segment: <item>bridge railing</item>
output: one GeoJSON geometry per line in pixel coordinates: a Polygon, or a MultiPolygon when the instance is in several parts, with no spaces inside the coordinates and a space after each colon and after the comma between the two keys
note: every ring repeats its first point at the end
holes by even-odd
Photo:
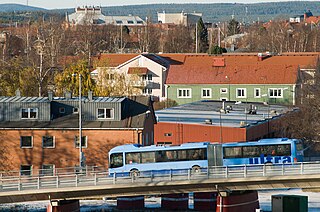
{"type": "Polygon", "coordinates": [[[211,167],[196,172],[191,169],[175,170],[167,170],[166,172],[162,173],[151,171],[140,172],[139,174],[135,175],[120,176],[116,174],[110,176],[106,170],[92,171],[72,173],[63,172],[61,175],[45,176],[40,175],[36,176],[20,176],[4,177],[0,179],[0,192],[15,191],[21,191],[39,189],[59,188],[76,187],[96,186],[118,184],[144,183],[153,182],[178,181],[210,179],[222,179],[245,178],[249,180],[256,177],[263,177],[278,176],[305,175],[320,174],[320,162],[312,163],[279,164],[273,165],[248,165],[219,167],[211,167]]]}

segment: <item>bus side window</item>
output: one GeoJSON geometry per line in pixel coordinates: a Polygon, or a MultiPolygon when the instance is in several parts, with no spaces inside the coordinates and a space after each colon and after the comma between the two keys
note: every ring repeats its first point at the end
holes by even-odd
{"type": "Polygon", "coordinates": [[[126,164],[140,163],[140,153],[127,153],[126,152],[125,157],[126,164]]]}
{"type": "Polygon", "coordinates": [[[187,159],[187,151],[185,150],[179,150],[177,151],[178,153],[178,161],[186,161],[187,159]]]}
{"type": "Polygon", "coordinates": [[[112,155],[111,153],[110,160],[110,168],[115,168],[122,167],[123,165],[123,154],[121,153],[113,153],[112,155]]]}
{"type": "Polygon", "coordinates": [[[154,163],[155,161],[155,152],[141,152],[141,163],[154,163]]]}
{"type": "Polygon", "coordinates": [[[178,161],[178,154],[176,150],[172,150],[170,151],[166,151],[166,156],[169,162],[170,161],[178,161]]]}
{"type": "Polygon", "coordinates": [[[291,154],[291,145],[289,144],[280,144],[282,145],[277,145],[277,155],[280,156],[290,156],[291,154]]]}
{"type": "Polygon", "coordinates": [[[167,162],[168,160],[166,156],[166,151],[156,151],[156,162],[167,162]]]}

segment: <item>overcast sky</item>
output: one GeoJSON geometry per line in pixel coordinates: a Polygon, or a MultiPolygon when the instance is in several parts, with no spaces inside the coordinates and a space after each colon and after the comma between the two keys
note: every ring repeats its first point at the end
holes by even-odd
{"type": "MultiPolygon", "coordinates": [[[[39,7],[48,9],[73,8],[80,6],[107,6],[130,5],[142,4],[167,3],[224,3],[247,3],[270,2],[281,2],[278,0],[0,0],[0,4],[9,3],[13,3],[26,5],[39,7]]],[[[310,1],[320,1],[318,0],[307,0],[310,1]]],[[[292,0],[297,1],[299,0],[292,0]]]]}

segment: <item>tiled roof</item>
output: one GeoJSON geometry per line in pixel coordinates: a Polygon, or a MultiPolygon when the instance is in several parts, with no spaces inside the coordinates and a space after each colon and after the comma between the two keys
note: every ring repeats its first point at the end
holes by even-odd
{"type": "Polygon", "coordinates": [[[316,54],[290,54],[265,57],[262,61],[259,61],[257,53],[249,53],[245,54],[240,54],[210,55],[186,55],[184,63],[180,65],[171,65],[166,82],[168,84],[293,84],[297,82],[298,74],[298,68],[316,68],[319,54],[315,53],[316,54]],[[215,61],[219,61],[218,65],[215,65],[215,61]],[[222,57],[224,60],[224,67],[222,64],[223,62],[222,57]]]}

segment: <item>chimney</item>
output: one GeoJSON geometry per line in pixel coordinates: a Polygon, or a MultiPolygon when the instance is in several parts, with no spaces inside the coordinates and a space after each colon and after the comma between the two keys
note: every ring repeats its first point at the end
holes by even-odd
{"type": "Polygon", "coordinates": [[[49,101],[52,101],[53,99],[53,92],[52,91],[48,91],[48,97],[49,101]]]}
{"type": "Polygon", "coordinates": [[[21,97],[21,93],[19,89],[18,88],[15,92],[15,96],[17,97],[21,97]]]}
{"type": "Polygon", "coordinates": [[[88,93],[88,97],[89,101],[92,101],[93,99],[93,92],[89,90],[88,93]]]}

